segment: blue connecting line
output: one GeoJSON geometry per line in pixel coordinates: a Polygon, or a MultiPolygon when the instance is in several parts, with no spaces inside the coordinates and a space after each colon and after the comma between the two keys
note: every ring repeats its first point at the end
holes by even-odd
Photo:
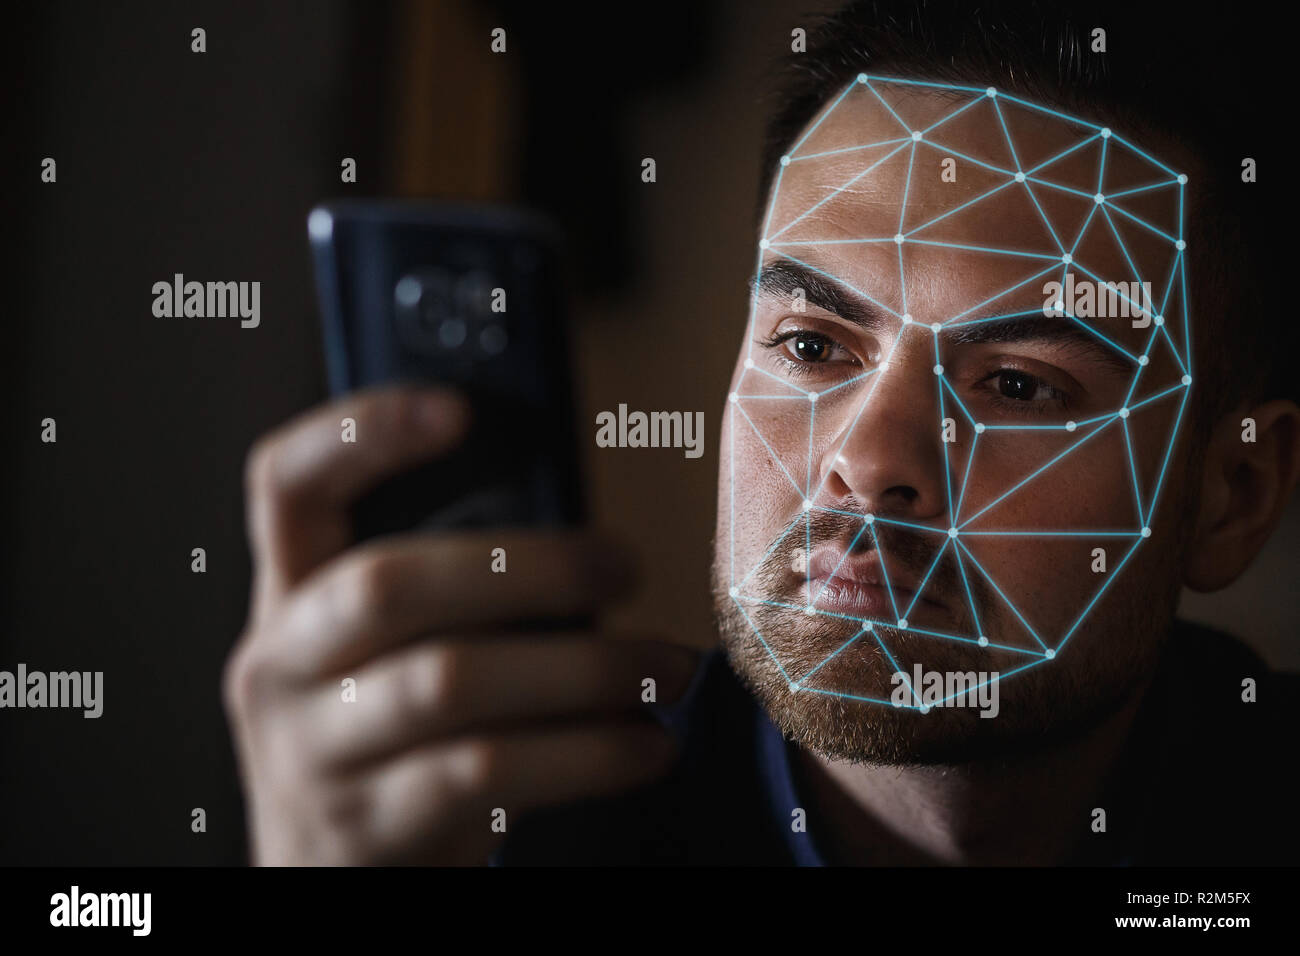
{"type": "MultiPolygon", "coordinates": [[[[933,337],[936,374],[936,389],[938,394],[940,422],[942,426],[947,416],[944,401],[944,376],[941,371],[942,367],[937,332],[933,337]]],[[[948,512],[953,513],[952,481],[948,447],[948,442],[945,437],[940,443],[943,450],[944,464],[943,468],[948,512]]]]}
{"type": "Polygon", "coordinates": [[[864,626],[857,631],[850,639],[845,642],[831,654],[821,662],[815,666],[797,682],[801,688],[806,684],[807,680],[815,674],[828,663],[853,644],[864,634],[868,632],[868,627],[864,626]]]}
{"type": "Polygon", "coordinates": [[[897,139],[887,140],[874,143],[839,148],[811,154],[806,154],[799,156],[791,156],[791,163],[799,161],[822,158],[829,156],[898,144],[908,142],[911,137],[903,137],[897,139]]]}

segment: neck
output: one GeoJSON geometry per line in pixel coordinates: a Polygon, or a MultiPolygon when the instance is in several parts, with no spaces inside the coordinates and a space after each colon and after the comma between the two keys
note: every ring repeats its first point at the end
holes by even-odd
{"type": "Polygon", "coordinates": [[[796,771],[803,792],[828,839],[819,842],[835,863],[990,865],[1051,865],[1065,862],[1090,831],[1091,812],[1126,741],[1145,688],[1140,688],[1118,709],[1101,722],[1062,746],[988,760],[936,765],[891,766],[837,761],[797,749],[796,771]]]}

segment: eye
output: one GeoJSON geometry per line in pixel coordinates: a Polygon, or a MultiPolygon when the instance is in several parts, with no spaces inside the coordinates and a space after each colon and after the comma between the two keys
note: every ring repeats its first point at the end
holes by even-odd
{"type": "Polygon", "coordinates": [[[996,386],[1000,395],[1005,398],[1020,401],[1033,401],[1054,397],[1056,391],[1034,376],[1017,370],[1003,369],[997,375],[996,386]]]}
{"type": "Polygon", "coordinates": [[[1048,413],[1054,410],[1062,410],[1071,404],[1069,395],[1064,391],[1055,387],[1037,376],[1017,368],[1003,367],[991,373],[978,383],[978,387],[986,394],[993,405],[1012,412],[1048,413]]]}
{"type": "Polygon", "coordinates": [[[832,345],[828,340],[821,336],[806,334],[798,334],[787,340],[786,346],[788,351],[798,360],[809,362],[821,362],[831,353],[832,345]]]}
{"type": "Polygon", "coordinates": [[[823,334],[807,330],[794,329],[775,334],[759,343],[766,347],[777,349],[779,357],[792,365],[799,366],[826,364],[832,361],[853,360],[848,350],[834,340],[823,334]]]}

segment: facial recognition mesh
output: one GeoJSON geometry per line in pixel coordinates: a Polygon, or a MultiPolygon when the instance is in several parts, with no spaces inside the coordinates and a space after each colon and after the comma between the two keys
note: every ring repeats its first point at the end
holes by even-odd
{"type": "MultiPolygon", "coordinates": [[[[779,161],[757,252],[758,269],[791,262],[856,295],[896,322],[898,331],[879,363],[819,393],[755,363],[756,274],[744,371],[728,407],[732,443],[730,596],[792,688],[891,706],[859,688],[819,685],[816,675],[826,663],[859,641],[874,642],[893,664],[892,642],[901,632],[1008,651],[1020,662],[1001,679],[1056,659],[1152,531],[1151,525],[1192,383],[1184,209],[1185,177],[1110,129],[990,88],[963,87],[908,79],[861,76],[849,84],[779,161]],[[938,526],[828,506],[812,449],[819,411],[838,389],[853,389],[855,407],[835,454],[849,442],[897,348],[910,336],[934,340],[935,439],[943,448],[946,519],[938,526]],[[842,616],[817,606],[818,593],[809,569],[806,606],[753,591],[754,574],[781,543],[797,535],[812,543],[812,523],[817,512],[832,512],[855,523],[853,546],[882,526],[904,528],[938,543],[921,583],[901,596],[889,582],[891,554],[877,546],[891,613],[875,618],[853,618],[858,632],[815,667],[790,671],[746,611],[759,603],[813,615],[842,616]],[[939,342],[957,331],[1010,320],[1041,320],[1048,314],[1086,330],[1131,371],[1126,395],[1118,406],[1075,422],[983,421],[943,373],[939,342]],[[1126,453],[1114,466],[1131,483],[1133,520],[1120,527],[999,527],[988,520],[1000,504],[1032,489],[1100,435],[1121,432],[1126,453]],[[992,546],[1011,548],[1034,537],[1082,537],[1114,550],[1111,566],[1067,626],[1049,632],[1021,612],[1021,597],[995,579],[973,552],[992,546]],[[752,489],[736,485],[736,436],[759,440],[803,506],[760,560],[749,566],[736,557],[736,514],[750,505],[752,489]],[[940,250],[1014,271],[1014,279],[976,302],[964,302],[952,313],[912,315],[909,294],[920,280],[909,275],[905,250],[940,250]],[[1042,429],[1057,431],[1065,446],[973,507],[967,485],[980,468],[980,448],[996,433],[1004,441],[1042,429]],[[873,235],[819,234],[832,204],[860,193],[887,168],[902,181],[897,228],[873,235]],[[972,627],[961,633],[919,627],[908,619],[943,557],[956,564],[972,627]],[[897,253],[897,287],[888,295],[816,266],[809,250],[872,246],[897,253]],[[1070,301],[1025,305],[1027,291],[1091,280],[1141,318],[1119,335],[1106,321],[1078,313],[1070,301]],[[977,195],[936,213],[915,207],[917,170],[932,170],[947,157],[982,184],[977,195]],[[849,157],[860,167],[791,219],[782,179],[801,164],[835,159],[837,173],[849,157]],[[1014,197],[1041,238],[1036,244],[982,244],[944,228],[957,221],[996,221],[1014,197]],[[876,110],[897,132],[874,142],[806,146],[829,117],[845,109],[876,110]],[[1024,645],[1002,644],[985,632],[971,585],[976,578],[1026,630],[1024,645]],[[807,421],[808,457],[806,468],[782,461],[761,424],[772,422],[771,403],[779,403],[782,423],[807,421]],[[1158,406],[1168,409],[1156,468],[1138,468],[1132,418],[1158,406]],[[945,111],[921,128],[904,120],[895,97],[937,91],[945,111]],[[962,124],[981,123],[996,149],[971,150],[965,138],[945,135],[962,124]],[[959,421],[970,435],[962,448],[942,439],[945,419],[959,421]],[[1016,140],[1030,125],[1051,135],[1035,137],[1037,155],[1016,140]],[[1095,172],[1095,188],[1083,189],[1077,171],[1086,162],[1095,172]],[[1144,282],[1154,291],[1147,303],[1129,297],[1144,282]],[[1132,251],[1137,241],[1156,253],[1141,260],[1132,251]],[[1097,249],[1105,249],[1105,272],[1095,259],[1097,249]],[[1123,161],[1123,182],[1111,172],[1123,161]],[[1068,166],[1075,174],[1053,177],[1068,166]]],[[[912,709],[927,710],[914,692],[912,709]]]]}

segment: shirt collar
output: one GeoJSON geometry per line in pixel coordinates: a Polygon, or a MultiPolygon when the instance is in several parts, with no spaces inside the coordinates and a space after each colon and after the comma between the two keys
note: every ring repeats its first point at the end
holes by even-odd
{"type": "Polygon", "coordinates": [[[825,866],[826,862],[815,841],[807,809],[797,792],[791,761],[790,747],[761,706],[755,706],[756,733],[755,737],[756,757],[765,797],[772,820],[795,864],[799,866],[825,866]],[[796,810],[803,810],[801,832],[794,829],[796,810]]]}

